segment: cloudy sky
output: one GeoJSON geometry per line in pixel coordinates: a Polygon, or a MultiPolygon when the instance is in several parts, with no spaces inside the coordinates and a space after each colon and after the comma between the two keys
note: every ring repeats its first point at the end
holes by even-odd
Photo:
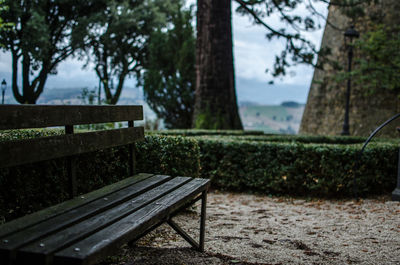
{"type": "MultiPolygon", "coordinates": [[[[290,68],[290,74],[280,79],[276,79],[272,86],[267,83],[273,78],[264,71],[268,68],[271,68],[276,54],[281,52],[282,42],[276,41],[269,42],[265,37],[266,31],[262,26],[253,25],[249,18],[241,16],[233,12],[233,19],[234,57],[237,95],[239,101],[251,101],[262,104],[279,104],[283,101],[292,100],[304,103],[306,102],[313,71],[312,67],[303,65],[290,68]]],[[[98,79],[91,69],[82,69],[83,63],[73,58],[69,58],[58,66],[58,74],[54,76],[50,76],[46,84],[46,89],[59,88],[83,87],[94,88],[98,83],[98,79]]],[[[8,84],[11,84],[11,59],[9,54],[5,53],[0,53],[0,79],[5,78],[8,84]]],[[[321,20],[322,29],[311,33],[307,33],[307,37],[315,43],[319,47],[322,36],[324,24],[324,20],[321,20]]],[[[270,17],[266,21],[277,28],[283,27],[278,17],[270,17]]],[[[129,79],[126,83],[125,96],[130,93],[129,89],[135,88],[135,80],[129,79]]],[[[316,4],[315,7],[323,14],[327,13],[327,4],[316,4]]],[[[305,7],[301,7],[297,14],[306,14],[305,7]]],[[[233,8],[238,7],[234,3],[233,8]]]]}

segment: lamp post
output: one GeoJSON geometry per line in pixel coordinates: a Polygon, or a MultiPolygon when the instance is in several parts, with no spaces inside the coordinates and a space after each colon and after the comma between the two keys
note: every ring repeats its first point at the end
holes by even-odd
{"type": "Polygon", "coordinates": [[[7,85],[6,81],[5,80],[4,78],[3,81],[1,83],[2,99],[2,104],[4,104],[4,100],[5,92],[7,85]]]}
{"type": "Polygon", "coordinates": [[[350,102],[351,82],[351,78],[350,74],[351,70],[353,53],[353,48],[352,41],[353,43],[353,38],[358,38],[359,36],[359,32],[355,30],[354,26],[352,26],[346,30],[344,34],[346,44],[347,42],[348,44],[347,39],[349,39],[349,43],[350,44],[346,45],[348,50],[348,72],[349,74],[347,82],[346,103],[344,120],[343,127],[341,135],[350,135],[349,128],[349,108],[350,102]]]}
{"type": "MultiPolygon", "coordinates": [[[[392,200],[395,201],[400,201],[400,147],[399,150],[399,154],[398,163],[397,180],[397,187],[395,189],[392,193],[392,200]]],[[[400,132],[400,127],[396,127],[397,131],[400,132]]]]}
{"type": "Polygon", "coordinates": [[[98,105],[101,105],[101,82],[102,84],[101,79],[99,79],[98,93],[97,97],[98,95],[98,105]]]}

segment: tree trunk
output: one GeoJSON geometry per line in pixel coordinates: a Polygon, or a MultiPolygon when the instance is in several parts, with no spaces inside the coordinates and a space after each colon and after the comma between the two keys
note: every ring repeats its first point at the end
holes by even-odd
{"type": "Polygon", "coordinates": [[[18,76],[18,60],[19,58],[17,54],[18,54],[18,52],[14,50],[12,50],[12,90],[15,98],[19,103],[23,103],[24,101],[24,99],[22,95],[20,94],[19,89],[17,84],[18,76]]]}
{"type": "Polygon", "coordinates": [[[238,111],[234,77],[233,56],[232,31],[231,26],[231,0],[197,0],[197,32],[196,55],[196,84],[194,114],[192,126],[195,128],[208,129],[243,129],[238,111]]]}
{"type": "Polygon", "coordinates": [[[104,82],[103,85],[106,97],[106,100],[107,104],[114,105],[116,105],[120,97],[124,83],[127,73],[123,72],[124,73],[120,73],[118,77],[118,84],[114,93],[111,90],[111,88],[109,82],[104,82]]]}
{"type": "MultiPolygon", "coordinates": [[[[17,102],[24,104],[35,104],[43,90],[49,71],[46,66],[43,66],[38,76],[31,82],[30,79],[30,73],[32,68],[31,59],[30,55],[26,53],[22,53],[22,94],[19,88],[17,83],[18,77],[18,65],[20,57],[17,51],[12,50],[12,91],[17,102]]],[[[44,61],[42,65],[47,65],[44,61]]]]}

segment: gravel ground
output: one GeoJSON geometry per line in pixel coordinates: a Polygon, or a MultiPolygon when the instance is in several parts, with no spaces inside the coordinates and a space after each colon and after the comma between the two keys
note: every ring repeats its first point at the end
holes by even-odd
{"type": "MultiPolygon", "coordinates": [[[[208,198],[205,253],[199,253],[190,249],[188,244],[166,225],[161,226],[132,246],[124,246],[118,255],[110,258],[102,264],[191,264],[195,265],[210,264],[373,264],[400,264],[400,202],[391,202],[388,198],[368,199],[359,201],[343,200],[338,201],[326,200],[305,200],[285,198],[272,198],[264,196],[215,192],[210,192],[208,198]]],[[[199,206],[176,217],[175,221],[196,238],[198,237],[199,217],[199,206]]]]}

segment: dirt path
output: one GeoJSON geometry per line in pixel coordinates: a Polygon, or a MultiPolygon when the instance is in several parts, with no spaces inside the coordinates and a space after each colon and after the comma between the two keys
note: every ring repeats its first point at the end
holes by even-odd
{"type": "MultiPolygon", "coordinates": [[[[369,199],[358,202],[350,201],[310,201],[250,195],[211,192],[208,199],[208,213],[206,233],[206,252],[202,254],[188,248],[188,245],[167,226],[162,226],[138,242],[136,247],[124,246],[119,257],[113,257],[111,264],[245,264],[382,264],[400,264],[400,203],[379,199],[369,199]]],[[[199,206],[194,211],[188,212],[176,217],[175,221],[180,224],[192,235],[197,235],[199,223],[199,206]]]]}

